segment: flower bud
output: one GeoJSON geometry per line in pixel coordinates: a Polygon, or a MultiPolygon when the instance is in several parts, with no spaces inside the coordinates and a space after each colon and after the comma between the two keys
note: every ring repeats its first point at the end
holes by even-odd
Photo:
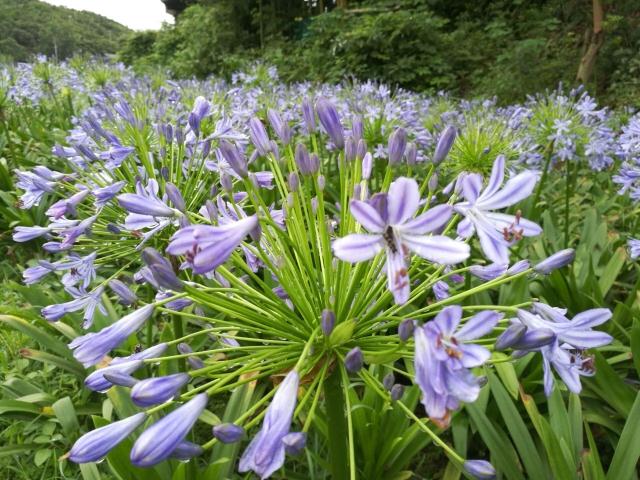
{"type": "Polygon", "coordinates": [[[130,305],[134,303],[138,300],[137,297],[129,288],[125,283],[116,279],[114,279],[109,282],[109,286],[114,293],[119,297],[119,302],[123,305],[130,305]]]}
{"type": "Polygon", "coordinates": [[[318,187],[320,191],[324,191],[326,184],[326,180],[324,176],[325,175],[319,175],[317,179],[317,181],[318,187]]]}
{"type": "Polygon", "coordinates": [[[332,310],[328,309],[324,309],[322,313],[321,323],[321,327],[324,335],[327,337],[330,335],[334,328],[336,319],[335,314],[332,310]]]}
{"type": "Polygon", "coordinates": [[[236,425],[232,423],[223,423],[213,427],[213,434],[216,439],[225,444],[229,444],[237,442],[242,438],[245,432],[241,426],[236,425]]]}
{"type": "Polygon", "coordinates": [[[506,272],[507,275],[515,275],[529,269],[530,265],[528,260],[522,260],[513,264],[506,272]]]}
{"type": "Polygon", "coordinates": [[[169,199],[175,208],[184,213],[186,212],[186,207],[185,202],[180,192],[176,186],[172,183],[165,183],[165,191],[169,199]]]}
{"type": "Polygon", "coordinates": [[[373,164],[373,158],[371,153],[367,152],[364,156],[362,160],[362,178],[366,180],[370,178],[372,170],[373,164]]]}
{"type": "Polygon", "coordinates": [[[357,144],[356,153],[356,157],[359,159],[363,159],[367,152],[367,144],[365,140],[364,139],[360,139],[357,144]]]}
{"type": "Polygon", "coordinates": [[[555,341],[556,337],[552,329],[540,328],[533,330],[527,330],[523,336],[511,346],[512,349],[519,350],[534,350],[550,344],[555,341]]]}
{"type": "Polygon", "coordinates": [[[308,98],[305,98],[302,103],[302,108],[303,118],[306,130],[309,135],[313,134],[316,131],[315,113],[314,107],[308,98]]]}
{"type": "Polygon", "coordinates": [[[234,172],[242,178],[246,178],[248,175],[248,165],[244,153],[235,145],[225,140],[221,140],[219,143],[219,149],[222,156],[232,168],[234,172]]]}
{"type": "Polygon", "coordinates": [[[355,160],[356,156],[356,149],[357,147],[353,137],[346,138],[344,150],[345,161],[349,163],[355,160]]]}
{"type": "Polygon", "coordinates": [[[293,192],[297,192],[299,188],[299,178],[296,172],[290,172],[288,178],[288,186],[290,191],[293,192]]]}
{"type": "Polygon", "coordinates": [[[392,400],[396,401],[400,400],[404,393],[404,385],[400,384],[394,384],[391,390],[391,398],[392,400]]]}
{"type": "Polygon", "coordinates": [[[101,461],[108,453],[112,449],[125,439],[138,427],[146,420],[146,413],[141,412],[127,418],[93,430],[79,438],[74,444],[67,457],[75,463],[80,463],[78,464],[101,461]]]}
{"type": "Polygon", "coordinates": [[[362,117],[358,115],[354,115],[352,119],[352,126],[351,130],[352,132],[352,136],[355,142],[358,142],[363,139],[364,133],[364,127],[362,117]]]}
{"type": "Polygon", "coordinates": [[[434,154],[432,161],[433,164],[437,165],[443,161],[451,150],[457,134],[455,127],[449,124],[442,133],[438,141],[434,154]]]}
{"type": "Polygon", "coordinates": [[[355,347],[349,351],[345,357],[345,366],[348,371],[352,373],[358,372],[363,366],[363,355],[361,350],[359,347],[355,347]]]}
{"type": "Polygon", "coordinates": [[[527,330],[526,326],[520,323],[513,323],[496,339],[495,346],[495,350],[504,350],[510,347],[515,344],[523,337],[527,330]]]}
{"type": "Polygon", "coordinates": [[[560,251],[559,251],[534,266],[534,271],[541,274],[548,274],[555,270],[563,267],[573,262],[575,255],[575,249],[565,249],[560,251]]]}
{"type": "Polygon", "coordinates": [[[271,144],[266,130],[263,123],[256,117],[254,117],[249,120],[249,128],[251,141],[262,156],[267,156],[271,149],[271,144]]]}
{"type": "Polygon", "coordinates": [[[407,146],[405,154],[406,158],[407,164],[411,166],[416,164],[417,162],[417,147],[415,143],[411,142],[407,146]]]}
{"type": "Polygon", "coordinates": [[[227,172],[222,172],[220,175],[220,182],[222,187],[225,192],[230,193],[233,191],[233,184],[231,176],[226,173],[227,172]]]}
{"type": "MultiPolygon", "coordinates": [[[[203,361],[199,358],[190,356],[186,359],[192,369],[197,370],[203,368],[205,365],[203,361]]],[[[188,354],[193,353],[192,349],[188,344],[184,343],[180,343],[176,346],[179,353],[184,355],[188,354]]]]}
{"type": "Polygon", "coordinates": [[[103,374],[104,379],[114,385],[126,387],[130,388],[137,384],[138,380],[127,373],[121,371],[115,370],[103,374]]]}
{"type": "Polygon", "coordinates": [[[284,121],[279,113],[275,110],[269,108],[267,115],[269,121],[273,129],[276,134],[280,139],[285,146],[290,143],[292,134],[290,126],[284,121]]]}
{"type": "Polygon", "coordinates": [[[139,381],[131,390],[131,399],[138,407],[148,407],[165,402],[175,397],[179,392],[181,388],[189,382],[190,376],[185,373],[178,373],[176,374],[154,378],[150,378],[139,381]]]}
{"type": "Polygon", "coordinates": [[[176,459],[180,461],[187,461],[194,457],[202,454],[203,450],[201,446],[185,440],[185,441],[180,442],[170,455],[170,458],[176,459]]]}
{"type": "Polygon", "coordinates": [[[172,453],[184,439],[195,423],[207,404],[207,396],[205,392],[195,396],[189,401],[159,420],[149,427],[138,437],[131,450],[130,455],[131,463],[138,467],[150,467],[170,457],[172,453]]]}
{"type": "Polygon", "coordinates": [[[322,97],[316,102],[316,108],[320,122],[333,143],[338,150],[344,148],[344,133],[340,118],[335,107],[332,102],[322,97]]]}
{"type": "Polygon", "coordinates": [[[395,382],[395,376],[392,371],[391,373],[386,374],[382,382],[385,389],[390,391],[392,388],[395,382]]]}
{"type": "Polygon", "coordinates": [[[473,477],[479,480],[491,480],[496,478],[496,472],[493,466],[489,462],[482,460],[468,460],[464,462],[463,467],[466,472],[473,477]]]}
{"type": "Polygon", "coordinates": [[[415,329],[415,325],[414,320],[410,319],[404,319],[399,325],[398,329],[398,333],[399,337],[402,342],[406,342],[412,336],[415,329]]]}
{"type": "Polygon", "coordinates": [[[400,163],[404,155],[407,143],[406,131],[400,127],[395,130],[389,137],[388,142],[388,156],[389,164],[394,165],[400,163]]]}
{"type": "Polygon", "coordinates": [[[285,452],[290,455],[299,455],[304,449],[306,445],[306,432],[292,432],[285,435],[282,439],[282,443],[284,444],[285,452]]]}

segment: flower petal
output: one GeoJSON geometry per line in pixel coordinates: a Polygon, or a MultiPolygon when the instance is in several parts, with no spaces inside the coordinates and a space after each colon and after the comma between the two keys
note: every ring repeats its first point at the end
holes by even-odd
{"type": "Polygon", "coordinates": [[[482,187],[482,175],[475,173],[477,174],[469,174],[464,176],[462,180],[462,192],[465,199],[472,204],[474,204],[480,195],[480,191],[482,187]]]}
{"type": "Polygon", "coordinates": [[[391,184],[387,198],[387,222],[391,225],[399,225],[404,223],[415,214],[419,206],[420,195],[418,186],[416,181],[412,179],[404,177],[400,177],[391,184]]]}
{"type": "Polygon", "coordinates": [[[423,213],[414,219],[407,222],[397,227],[398,230],[404,233],[416,235],[425,234],[441,228],[451,217],[453,211],[451,206],[445,204],[436,206],[423,213]]]}
{"type": "Polygon", "coordinates": [[[503,188],[492,195],[484,198],[476,203],[477,207],[483,210],[494,210],[504,208],[514,204],[528,197],[532,192],[538,177],[536,173],[529,171],[525,171],[512,178],[505,184],[503,188]]]}
{"type": "Polygon", "coordinates": [[[356,200],[352,200],[350,204],[350,212],[357,221],[369,231],[373,233],[382,233],[385,227],[385,223],[376,209],[368,203],[356,200]]]}
{"type": "Polygon", "coordinates": [[[470,249],[469,245],[442,235],[433,235],[429,236],[423,235],[410,235],[404,234],[401,239],[402,243],[408,248],[423,258],[439,264],[447,265],[459,263],[467,259],[470,254],[470,249]]]}
{"type": "Polygon", "coordinates": [[[458,325],[462,317],[462,308],[458,305],[454,305],[443,308],[433,321],[438,327],[443,336],[450,337],[458,325]]]}
{"type": "Polygon", "coordinates": [[[404,256],[400,251],[392,252],[388,250],[387,253],[387,261],[386,266],[388,282],[388,287],[394,297],[396,304],[401,305],[407,302],[409,297],[410,291],[408,272],[405,261],[404,256]]]}
{"type": "Polygon", "coordinates": [[[498,155],[495,160],[492,169],[491,175],[487,186],[478,199],[481,201],[485,199],[485,198],[489,198],[497,192],[504,179],[505,159],[505,155],[498,155]]]}
{"type": "Polygon", "coordinates": [[[509,250],[507,242],[500,235],[495,229],[485,223],[475,222],[476,229],[482,250],[486,257],[494,263],[503,264],[509,264],[509,250]]]}
{"type": "Polygon", "coordinates": [[[352,234],[338,239],[333,242],[332,247],[335,256],[342,260],[350,262],[358,262],[368,260],[372,258],[382,249],[383,245],[382,237],[380,235],[358,234],[352,234]]]}
{"type": "Polygon", "coordinates": [[[492,310],[487,310],[478,313],[469,319],[458,331],[455,336],[458,340],[467,341],[482,337],[492,331],[496,324],[504,315],[492,310]]]}

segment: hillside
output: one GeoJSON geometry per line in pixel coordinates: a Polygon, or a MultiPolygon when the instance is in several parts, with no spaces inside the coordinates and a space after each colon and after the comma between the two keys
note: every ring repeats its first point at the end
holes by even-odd
{"type": "Polygon", "coordinates": [[[131,31],[123,25],[99,15],[51,5],[37,0],[0,0],[0,57],[5,57],[17,61],[28,60],[33,54],[44,54],[62,59],[77,53],[99,54],[116,52],[123,40],[131,31]]]}

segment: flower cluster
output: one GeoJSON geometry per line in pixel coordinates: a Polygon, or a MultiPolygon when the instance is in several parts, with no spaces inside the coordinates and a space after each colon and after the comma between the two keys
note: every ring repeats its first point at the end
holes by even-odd
{"type": "MultiPolygon", "coordinates": [[[[57,258],[24,269],[24,281],[30,285],[58,275],[72,300],[42,308],[46,320],[73,324],[79,312],[86,330],[68,343],[76,359],[91,371],[84,384],[98,393],[115,386],[126,388],[140,412],[78,438],[67,457],[76,463],[96,462],[140,428],[129,456],[133,465],[146,468],[170,458],[189,460],[220,443],[234,443],[250,437],[237,469],[267,478],[283,466],[286,457],[303,451],[329,380],[347,387],[355,376],[389,405],[403,405],[404,387],[392,377],[379,375],[378,366],[405,365],[399,373],[421,391],[422,402],[430,418],[444,428],[460,404],[477,400],[483,382],[478,370],[490,367],[494,349],[542,353],[546,393],[553,387],[552,366],[571,391],[579,391],[581,375],[594,373],[587,350],[611,342],[611,336],[590,329],[608,320],[610,312],[599,309],[578,314],[570,322],[562,312],[542,304],[472,306],[464,300],[519,278],[546,274],[571,262],[572,252],[562,252],[533,267],[521,256],[512,265],[513,246],[543,233],[540,226],[510,209],[531,194],[539,175],[527,169],[508,176],[505,155],[495,155],[487,178],[478,172],[447,169],[447,157],[455,146],[458,129],[441,124],[436,135],[418,124],[430,102],[401,91],[393,98],[386,87],[370,83],[360,84],[352,104],[322,86],[315,94],[300,84],[266,109],[242,82],[258,82],[253,76],[235,79],[236,89],[210,84],[197,96],[188,82],[167,84],[157,91],[132,79],[129,94],[114,85],[105,86],[69,133],[67,145],[54,147],[65,168],[17,172],[23,208],[47,205],[47,225],[16,227],[13,238],[19,242],[44,240],[43,249],[57,258]],[[264,395],[228,422],[215,425],[205,443],[195,444],[186,438],[214,396],[234,391],[253,381],[265,385],[264,395]],[[133,338],[147,347],[130,353],[125,347],[133,338]],[[120,319],[106,318],[113,310],[124,311],[120,319]],[[375,120],[384,115],[385,129],[375,120]]],[[[451,457],[471,475],[488,479],[494,470],[486,461],[466,460],[442,443],[451,457]]],[[[335,419],[351,415],[350,407],[340,407],[335,419]]]]}

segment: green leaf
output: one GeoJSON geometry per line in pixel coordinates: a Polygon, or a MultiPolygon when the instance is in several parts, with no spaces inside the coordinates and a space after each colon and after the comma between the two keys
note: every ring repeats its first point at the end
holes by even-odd
{"type": "Polygon", "coordinates": [[[482,439],[491,452],[492,460],[497,470],[502,473],[511,480],[525,480],[520,468],[518,457],[513,446],[506,435],[497,429],[495,425],[475,403],[465,406],[482,439]]]}
{"type": "Polygon", "coordinates": [[[0,458],[4,456],[13,456],[21,454],[28,454],[38,447],[34,444],[21,444],[19,445],[8,445],[0,447],[0,458]]]}
{"type": "Polygon", "coordinates": [[[16,400],[4,399],[0,401],[0,415],[10,412],[30,413],[32,414],[39,415],[43,413],[42,409],[37,405],[32,403],[16,400]]]}
{"type": "Polygon", "coordinates": [[[636,399],[630,412],[619,440],[614,452],[610,467],[607,473],[607,480],[624,480],[631,479],[639,461],[640,455],[640,392],[636,395],[636,399]]]}
{"type": "Polygon", "coordinates": [[[37,450],[34,456],[34,462],[37,467],[39,467],[44,463],[51,457],[52,451],[53,450],[47,449],[40,449],[38,450],[37,450]]]}
{"type": "Polygon", "coordinates": [[[492,358],[497,361],[494,366],[504,386],[512,397],[516,400],[518,398],[519,384],[517,375],[513,363],[507,360],[508,356],[502,353],[494,352],[492,358]]]}
{"type": "Polygon", "coordinates": [[[86,376],[86,372],[80,363],[75,360],[69,360],[65,358],[45,352],[28,348],[24,348],[20,350],[20,354],[25,358],[51,364],[63,369],[73,374],[80,379],[82,379],[86,376]]]}
{"type": "Polygon", "coordinates": [[[72,354],[67,345],[54,337],[43,328],[40,328],[21,318],[10,315],[0,315],[0,323],[3,323],[11,328],[19,331],[37,342],[43,347],[69,359],[73,358],[72,354]]]}
{"type": "Polygon", "coordinates": [[[532,438],[517,409],[510,398],[505,389],[495,375],[488,371],[489,384],[494,398],[520,456],[523,462],[529,478],[533,479],[538,478],[544,479],[544,465],[532,438]]]}
{"type": "Polygon", "coordinates": [[[632,358],[634,366],[638,375],[640,376],[640,319],[634,318],[630,334],[630,345],[632,353],[632,358]]]}
{"type": "Polygon", "coordinates": [[[67,396],[59,400],[52,405],[52,408],[62,427],[64,433],[68,436],[74,435],[79,429],[79,425],[74,407],[71,398],[67,396]]]}
{"type": "Polygon", "coordinates": [[[619,247],[616,251],[607,264],[598,281],[599,288],[603,296],[605,296],[613,285],[624,265],[627,258],[626,250],[622,247],[619,247]]]}
{"type": "Polygon", "coordinates": [[[622,415],[627,416],[634,402],[635,393],[632,388],[625,384],[613,368],[608,363],[604,356],[600,352],[595,352],[595,356],[596,374],[594,378],[585,379],[585,383],[598,393],[600,397],[622,415]]]}
{"type": "Polygon", "coordinates": [[[83,480],[101,480],[101,476],[96,465],[92,463],[86,464],[79,464],[83,480]]]}

